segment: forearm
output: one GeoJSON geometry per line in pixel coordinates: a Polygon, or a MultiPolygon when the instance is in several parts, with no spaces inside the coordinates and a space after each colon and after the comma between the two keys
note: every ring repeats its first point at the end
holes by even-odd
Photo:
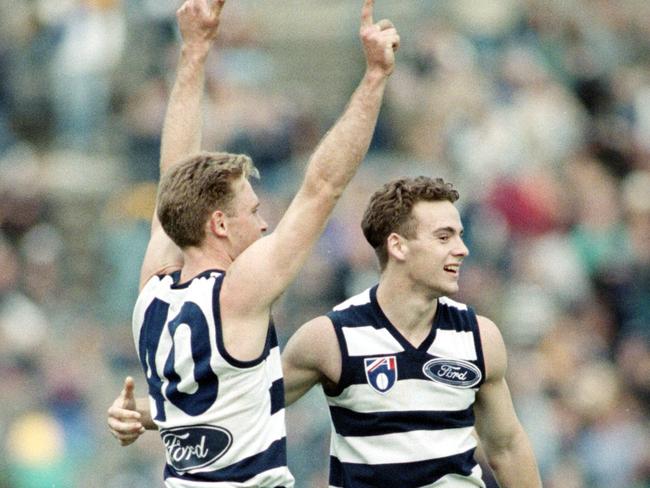
{"type": "Polygon", "coordinates": [[[183,43],[180,56],[176,80],[172,89],[162,132],[160,169],[162,174],[187,156],[200,151],[202,125],[201,106],[203,97],[205,73],[205,62],[209,51],[210,43],[188,45],[183,43]]]}
{"type": "Polygon", "coordinates": [[[522,429],[512,440],[509,444],[501,447],[485,446],[488,453],[488,461],[501,488],[541,488],[542,486],[540,477],[535,458],[529,441],[524,431],[522,429]]]}
{"type": "Polygon", "coordinates": [[[305,178],[305,188],[330,188],[336,197],[340,195],[366,154],[373,135],[385,90],[388,76],[378,71],[367,71],[359,85],[353,94],[343,114],[318,145],[310,161],[305,178]]]}

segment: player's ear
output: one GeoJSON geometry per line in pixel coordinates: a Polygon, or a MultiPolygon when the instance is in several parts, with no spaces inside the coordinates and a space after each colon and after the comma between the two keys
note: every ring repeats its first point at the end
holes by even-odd
{"type": "Polygon", "coordinates": [[[396,233],[391,233],[387,238],[387,252],[389,256],[391,256],[398,261],[404,261],[408,252],[408,243],[406,239],[402,236],[396,233]]]}
{"type": "Polygon", "coordinates": [[[216,210],[211,214],[207,223],[209,232],[214,235],[218,237],[226,237],[228,234],[228,228],[224,213],[220,210],[216,210]]]}

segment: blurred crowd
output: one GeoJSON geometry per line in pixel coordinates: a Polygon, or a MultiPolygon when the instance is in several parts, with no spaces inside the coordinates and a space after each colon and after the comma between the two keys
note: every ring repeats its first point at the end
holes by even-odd
{"type": "MultiPolygon", "coordinates": [[[[531,439],[546,488],[650,488],[650,3],[645,0],[405,0],[377,3],[376,14],[393,18],[402,36],[402,47],[367,161],[349,188],[307,265],[273,311],[283,342],[302,323],[377,280],[375,257],[358,226],[370,193],[390,177],[424,174],[442,176],[456,184],[470,255],[463,265],[459,298],[500,325],[509,353],[509,382],[516,409],[531,439]]],[[[106,409],[119,392],[124,375],[135,375],[138,393],[147,391],[131,337],[130,318],[155,195],[161,126],[178,53],[174,0],[0,0],[0,375],[0,488],[75,487],[136,487],[160,485],[164,453],[157,435],[148,433],[131,447],[121,449],[105,427],[106,409]]],[[[219,43],[209,62],[204,119],[204,148],[250,153],[263,175],[256,185],[267,221],[276,223],[296,189],[310,152],[341,109],[364,69],[356,34],[359,5],[348,0],[262,2],[239,0],[227,4],[219,43]]],[[[287,411],[290,463],[300,488],[326,486],[330,420],[321,393],[316,390],[287,411]]],[[[486,468],[486,483],[495,487],[486,468]]]]}

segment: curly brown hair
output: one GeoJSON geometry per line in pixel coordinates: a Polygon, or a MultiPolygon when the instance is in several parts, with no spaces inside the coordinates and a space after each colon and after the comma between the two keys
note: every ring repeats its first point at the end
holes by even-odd
{"type": "Polygon", "coordinates": [[[219,208],[227,214],[231,211],[230,205],[234,197],[232,183],[239,178],[259,177],[259,173],[249,156],[241,154],[203,152],[190,157],[171,169],[161,178],[157,198],[157,214],[163,228],[172,241],[181,248],[201,245],[205,236],[205,224],[210,214],[219,208]]]}
{"type": "Polygon", "coordinates": [[[441,178],[432,178],[424,176],[413,178],[402,178],[388,182],[373,194],[364,214],[361,225],[365,237],[370,244],[375,249],[382,271],[388,262],[387,239],[390,234],[395,232],[407,238],[413,238],[417,232],[416,223],[411,214],[414,205],[420,201],[441,201],[445,200],[453,203],[458,200],[459,194],[452,184],[445,181],[441,178]]]}

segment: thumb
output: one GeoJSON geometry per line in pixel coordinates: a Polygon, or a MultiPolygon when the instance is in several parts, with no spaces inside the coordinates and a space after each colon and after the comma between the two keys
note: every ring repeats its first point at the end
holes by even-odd
{"type": "Polygon", "coordinates": [[[214,0],[211,5],[211,11],[213,15],[214,16],[218,18],[220,15],[223,7],[225,3],[225,0],[214,0]]]}
{"type": "Polygon", "coordinates": [[[135,383],[133,377],[127,376],[124,382],[124,387],[122,393],[122,408],[135,408],[135,383]]]}

